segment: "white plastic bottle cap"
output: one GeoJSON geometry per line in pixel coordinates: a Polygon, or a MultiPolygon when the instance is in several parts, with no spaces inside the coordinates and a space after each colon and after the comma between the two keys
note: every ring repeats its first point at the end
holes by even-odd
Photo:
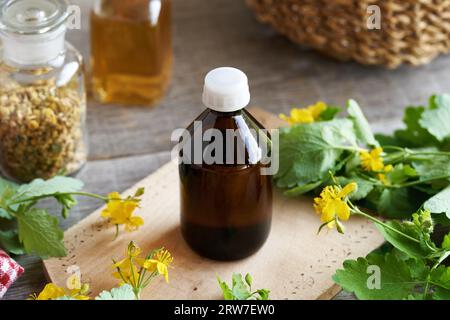
{"type": "Polygon", "coordinates": [[[203,94],[203,102],[206,107],[219,112],[233,112],[244,108],[250,103],[250,94],[247,75],[239,69],[228,67],[223,67],[212,70],[206,75],[203,94]]]}

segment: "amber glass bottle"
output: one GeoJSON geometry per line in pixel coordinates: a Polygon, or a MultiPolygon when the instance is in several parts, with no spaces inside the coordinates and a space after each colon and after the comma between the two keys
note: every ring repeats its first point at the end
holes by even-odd
{"type": "MultiPolygon", "coordinates": [[[[200,255],[217,260],[235,260],[244,258],[253,254],[263,245],[269,235],[272,213],[272,183],[270,175],[262,174],[267,165],[261,163],[261,149],[256,138],[250,132],[260,132],[263,128],[244,108],[249,102],[247,78],[241,71],[231,68],[220,68],[210,72],[206,78],[204,99],[204,103],[208,107],[188,128],[190,143],[184,145],[181,155],[182,162],[179,167],[181,183],[181,229],[186,242],[200,255]],[[197,164],[194,159],[196,139],[206,134],[210,129],[216,129],[224,137],[221,144],[225,153],[221,155],[215,154],[219,160],[212,163],[203,159],[197,164]],[[226,131],[237,133],[227,136],[226,131]],[[187,150],[190,154],[186,155],[187,150]]],[[[207,150],[209,142],[201,142],[201,154],[207,150]]],[[[266,143],[270,141],[267,134],[262,140],[266,143]]]]}
{"type": "Polygon", "coordinates": [[[93,93],[97,100],[104,102],[144,105],[152,105],[164,95],[170,79],[172,68],[171,17],[171,0],[95,0],[91,16],[91,43],[92,85],[93,93]]]}

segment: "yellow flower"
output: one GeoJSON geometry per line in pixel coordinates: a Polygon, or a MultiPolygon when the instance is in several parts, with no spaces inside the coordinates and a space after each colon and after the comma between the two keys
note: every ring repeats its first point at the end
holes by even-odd
{"type": "Polygon", "coordinates": [[[84,285],[81,281],[80,275],[77,273],[73,274],[67,278],[66,282],[66,286],[70,291],[70,292],[69,296],[77,300],[89,300],[89,297],[86,295],[89,291],[89,285],[85,283],[84,285]]]}
{"type": "Polygon", "coordinates": [[[338,220],[347,221],[350,216],[350,208],[347,202],[347,196],[353,192],[357,189],[357,184],[353,182],[346,185],[343,189],[339,186],[328,186],[324,188],[319,197],[314,198],[314,207],[317,213],[321,215],[321,221],[325,224],[330,228],[333,228],[337,223],[339,228],[342,228],[338,220]]]}
{"type": "Polygon", "coordinates": [[[107,207],[102,211],[101,216],[105,218],[109,219],[110,223],[117,225],[125,225],[125,229],[128,231],[134,231],[144,224],[143,218],[132,216],[135,209],[139,207],[138,198],[133,198],[121,199],[119,192],[113,192],[108,195],[108,199],[107,207]]]}
{"type": "Polygon", "coordinates": [[[133,241],[129,243],[126,253],[126,258],[125,258],[118,262],[112,261],[114,262],[113,267],[117,271],[112,274],[117,279],[121,280],[121,284],[127,283],[133,287],[133,291],[137,300],[139,300],[141,291],[147,287],[153,279],[159,275],[163,275],[168,283],[168,267],[173,260],[170,254],[167,250],[161,249],[154,250],[147,254],[147,258],[145,259],[141,258],[141,250],[133,241]]]}
{"type": "Polygon", "coordinates": [[[75,273],[68,277],[66,281],[66,287],[70,290],[80,290],[82,285],[81,282],[80,276],[79,275],[75,273]]]}
{"type": "Polygon", "coordinates": [[[70,291],[70,296],[73,298],[77,300],[90,300],[89,296],[87,295],[89,291],[90,287],[89,284],[85,283],[83,285],[82,283],[79,289],[74,289],[70,291]]]}
{"type": "Polygon", "coordinates": [[[128,245],[126,253],[126,258],[114,263],[113,268],[117,270],[113,274],[114,277],[122,281],[122,283],[127,283],[133,286],[137,285],[137,281],[139,274],[138,268],[136,264],[142,265],[144,263],[143,259],[139,257],[141,253],[141,249],[132,241],[128,245]]]}
{"type": "Polygon", "coordinates": [[[367,151],[362,151],[360,154],[361,164],[364,170],[367,171],[373,171],[378,172],[383,170],[384,168],[384,161],[381,155],[383,153],[383,149],[381,147],[377,147],[369,152],[367,151]]]}
{"type": "Polygon", "coordinates": [[[132,258],[140,257],[138,256],[141,254],[141,250],[139,246],[133,241],[131,241],[128,246],[127,249],[127,255],[132,258]]]}
{"type": "MultiPolygon", "coordinates": [[[[66,297],[70,297],[77,300],[90,300],[89,296],[85,295],[89,292],[89,284],[80,284],[79,288],[76,288],[67,290],[52,283],[47,284],[44,288],[39,295],[34,294],[29,297],[33,300],[55,300],[59,298],[66,297]]],[[[72,283],[72,279],[67,282],[72,283]]],[[[77,284],[77,280],[74,280],[75,284],[77,284]]],[[[70,278],[73,276],[69,277],[70,278]]]]}
{"type": "Polygon", "coordinates": [[[366,171],[373,172],[377,172],[377,177],[383,184],[387,185],[391,184],[386,174],[393,170],[393,165],[384,165],[384,160],[382,157],[383,150],[380,146],[368,152],[369,151],[362,151],[360,154],[361,164],[362,168],[366,171]]]}
{"type": "Polygon", "coordinates": [[[126,258],[113,264],[113,268],[117,269],[115,270],[117,271],[113,273],[113,276],[117,279],[122,280],[120,284],[125,284],[125,283],[129,284],[133,286],[137,285],[137,280],[139,273],[139,272],[138,268],[134,262],[130,261],[130,258],[126,258]]]}
{"type": "Polygon", "coordinates": [[[388,165],[384,167],[383,170],[384,173],[379,173],[378,175],[378,179],[385,185],[389,185],[390,183],[389,179],[387,178],[386,173],[388,173],[392,171],[393,170],[393,166],[392,165],[388,165]]]}
{"type": "Polygon", "coordinates": [[[158,271],[159,274],[164,276],[166,282],[169,282],[168,273],[168,269],[169,265],[173,262],[173,258],[170,253],[169,251],[162,249],[157,252],[156,253],[153,258],[147,259],[145,261],[143,265],[144,268],[150,271],[158,271]]]}
{"type": "Polygon", "coordinates": [[[304,123],[312,123],[318,120],[321,114],[327,109],[327,105],[323,102],[319,102],[314,105],[312,105],[306,108],[302,109],[295,108],[290,111],[290,117],[283,114],[279,114],[281,119],[287,121],[291,125],[299,124],[304,123]]]}
{"type": "Polygon", "coordinates": [[[66,295],[65,289],[58,286],[52,283],[48,283],[37,297],[35,294],[31,296],[31,299],[36,300],[52,300],[63,297],[66,295]]]}

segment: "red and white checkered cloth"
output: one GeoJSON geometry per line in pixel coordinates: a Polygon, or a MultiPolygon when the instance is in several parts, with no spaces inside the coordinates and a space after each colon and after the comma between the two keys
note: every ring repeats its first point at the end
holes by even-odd
{"type": "Polygon", "coordinates": [[[8,289],[17,279],[25,270],[15,261],[8,256],[4,251],[0,250],[0,299],[2,298],[8,289]]]}

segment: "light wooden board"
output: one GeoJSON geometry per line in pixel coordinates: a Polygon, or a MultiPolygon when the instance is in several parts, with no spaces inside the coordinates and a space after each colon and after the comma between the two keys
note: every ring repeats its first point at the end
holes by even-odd
{"type": "MultiPolygon", "coordinates": [[[[219,275],[224,279],[230,279],[233,272],[250,273],[254,276],[256,288],[260,285],[272,290],[271,299],[331,299],[340,289],[333,285],[331,278],[335,270],[341,267],[344,260],[365,255],[382,244],[383,239],[371,224],[361,219],[353,218],[347,224],[347,233],[343,236],[334,231],[324,232],[317,236],[317,229],[320,224],[318,217],[313,211],[311,199],[306,197],[294,199],[284,197],[276,190],[274,198],[274,215],[272,232],[265,246],[255,255],[242,261],[229,263],[217,262],[202,258],[192,252],[182,239],[179,227],[179,199],[178,172],[176,163],[171,161],[124,193],[131,194],[139,187],[145,187],[146,191],[139,214],[144,218],[145,224],[138,232],[130,233],[122,232],[120,237],[113,242],[115,230],[100,218],[100,208],[65,233],[66,244],[69,251],[67,258],[46,260],[44,264],[50,281],[63,285],[67,276],[66,269],[73,264],[80,267],[85,281],[90,281],[93,296],[103,289],[109,289],[117,285],[117,280],[112,277],[111,259],[122,259],[128,242],[134,239],[145,251],[163,246],[172,252],[175,259],[170,274],[171,283],[165,284],[162,279],[157,279],[143,295],[143,299],[219,299],[220,295],[215,275],[219,275]]],[[[256,117],[268,127],[274,127],[280,123],[276,117],[260,110],[252,110],[256,117]]]]}

